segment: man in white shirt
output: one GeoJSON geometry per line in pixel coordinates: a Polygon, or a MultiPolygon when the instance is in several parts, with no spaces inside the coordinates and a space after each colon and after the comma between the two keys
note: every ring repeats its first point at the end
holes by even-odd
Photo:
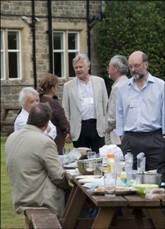
{"type": "MultiPolygon", "coordinates": [[[[19,94],[19,102],[22,107],[21,111],[16,118],[15,122],[14,123],[14,131],[17,131],[23,128],[26,124],[28,119],[29,113],[32,107],[39,103],[39,94],[34,88],[30,87],[26,87],[22,89],[19,94]]],[[[55,139],[55,138],[57,134],[56,132],[56,128],[50,120],[49,123],[47,130],[43,133],[46,135],[47,135],[53,139],[55,139]]]]}

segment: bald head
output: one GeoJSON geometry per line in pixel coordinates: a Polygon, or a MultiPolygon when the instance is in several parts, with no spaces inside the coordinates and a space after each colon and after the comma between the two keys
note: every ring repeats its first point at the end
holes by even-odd
{"type": "Polygon", "coordinates": [[[147,76],[148,60],[148,58],[146,54],[141,51],[136,51],[134,52],[130,55],[128,59],[128,63],[131,75],[137,80],[143,78],[145,76],[147,76]]]}
{"type": "Polygon", "coordinates": [[[148,61],[148,57],[147,56],[144,52],[140,51],[136,51],[134,52],[129,56],[128,61],[129,62],[135,60],[137,61],[135,62],[139,61],[140,62],[144,62],[148,61]]]}

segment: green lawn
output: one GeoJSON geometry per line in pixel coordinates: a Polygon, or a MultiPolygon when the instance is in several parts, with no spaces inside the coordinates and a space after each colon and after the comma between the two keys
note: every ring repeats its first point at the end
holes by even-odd
{"type": "MultiPolygon", "coordinates": [[[[1,137],[1,226],[0,228],[3,229],[24,229],[25,227],[25,219],[23,214],[19,215],[16,214],[13,209],[12,204],[11,197],[11,193],[9,181],[7,174],[5,159],[5,143],[6,139],[5,137],[1,137]]],[[[72,148],[72,144],[66,144],[65,148],[72,148]]]]}
{"type": "Polygon", "coordinates": [[[16,215],[12,207],[11,194],[8,176],[7,175],[5,159],[5,143],[6,139],[5,137],[1,137],[1,229],[21,229],[25,228],[25,224],[24,215],[16,215]]]}

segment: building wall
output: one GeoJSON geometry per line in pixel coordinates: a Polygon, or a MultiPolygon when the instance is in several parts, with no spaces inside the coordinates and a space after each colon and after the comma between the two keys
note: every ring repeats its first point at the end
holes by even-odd
{"type": "MultiPolygon", "coordinates": [[[[1,111],[3,111],[4,106],[14,106],[18,105],[18,94],[22,87],[34,85],[34,80],[32,54],[32,34],[31,27],[23,19],[22,21],[22,16],[27,16],[31,22],[32,14],[32,0],[20,1],[11,1],[1,0],[1,29],[21,29],[22,51],[22,80],[1,80],[1,111]]],[[[73,30],[80,31],[80,52],[87,53],[88,49],[87,45],[87,14],[86,9],[87,3],[85,0],[81,1],[70,1],[52,0],[52,30],[73,30]]],[[[41,75],[49,71],[49,52],[48,25],[48,17],[47,19],[48,12],[47,1],[40,1],[35,0],[35,15],[40,21],[35,23],[36,45],[36,65],[37,83],[39,80],[41,75]]],[[[94,46],[92,43],[93,38],[91,36],[91,65],[92,73],[97,74],[99,73],[97,59],[94,46]]],[[[101,1],[90,1],[90,17],[99,17],[100,15],[98,11],[101,1]]],[[[59,78],[58,95],[60,101],[62,97],[63,83],[70,79],[68,75],[66,79],[59,78]]],[[[91,34],[94,38],[94,36],[91,29],[91,34]]]]}

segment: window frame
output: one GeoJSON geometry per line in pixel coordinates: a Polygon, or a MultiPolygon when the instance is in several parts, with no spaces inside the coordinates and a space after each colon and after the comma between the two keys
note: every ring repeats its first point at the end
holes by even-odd
{"type": "MultiPolygon", "coordinates": [[[[80,51],[80,33],[79,31],[67,30],[54,30],[53,33],[53,38],[56,33],[61,33],[63,37],[63,49],[54,49],[54,47],[53,46],[53,64],[55,61],[54,58],[54,53],[63,53],[63,69],[60,71],[64,74],[60,74],[62,75],[58,77],[61,79],[65,79],[70,77],[69,74],[69,53],[73,53],[78,54],[80,51]],[[70,33],[76,34],[77,44],[77,48],[73,49],[69,49],[68,38],[68,37],[70,33]]],[[[55,68],[54,63],[53,65],[53,70],[55,74],[55,68]]],[[[54,46],[54,44],[52,45],[54,46]]],[[[62,65],[61,67],[62,68],[62,65]]]]}
{"type": "MultiPolygon", "coordinates": [[[[3,78],[0,79],[3,80],[7,80],[11,81],[16,80],[22,80],[22,51],[21,34],[21,30],[17,29],[1,29],[1,31],[3,34],[3,42],[4,48],[3,46],[4,52],[4,63],[5,63],[3,67],[3,78]],[[16,53],[17,57],[17,78],[10,78],[9,75],[9,53],[16,53]],[[16,32],[16,42],[18,42],[18,47],[20,48],[14,49],[9,49],[8,38],[9,31],[10,32],[16,32]]],[[[2,74],[2,69],[1,72],[2,74]]]]}
{"type": "Polygon", "coordinates": [[[1,30],[1,45],[2,43],[1,48],[1,80],[5,80],[6,72],[6,67],[5,69],[6,64],[5,60],[6,58],[6,57],[5,53],[6,55],[5,50],[5,36],[4,38],[5,34],[4,30],[1,30]],[[2,71],[3,69],[3,73],[2,71]]]}

